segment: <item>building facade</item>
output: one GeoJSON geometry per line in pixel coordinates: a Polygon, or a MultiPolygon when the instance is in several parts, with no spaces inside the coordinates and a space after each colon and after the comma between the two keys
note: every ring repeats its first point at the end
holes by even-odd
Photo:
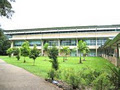
{"type": "MultiPolygon", "coordinates": [[[[101,53],[98,49],[101,45],[105,45],[104,44],[108,38],[112,38],[116,36],[119,32],[120,34],[120,25],[101,25],[97,26],[98,25],[94,26],[81,26],[65,27],[61,27],[45,28],[27,29],[9,30],[4,30],[4,34],[6,34],[8,36],[12,43],[11,42],[11,47],[20,47],[25,40],[29,41],[30,45],[30,47],[33,47],[34,44],[36,44],[38,49],[41,50],[41,54],[43,55],[43,47],[45,43],[49,43],[49,47],[53,45],[53,44],[57,46],[58,49],[60,49],[64,46],[69,46],[71,50],[72,49],[77,48],[77,43],[78,45],[79,40],[82,40],[86,42],[90,50],[89,56],[99,56],[100,52],[101,53]]],[[[79,56],[79,52],[78,50],[74,51],[74,50],[69,54],[72,56],[79,56]]]]}

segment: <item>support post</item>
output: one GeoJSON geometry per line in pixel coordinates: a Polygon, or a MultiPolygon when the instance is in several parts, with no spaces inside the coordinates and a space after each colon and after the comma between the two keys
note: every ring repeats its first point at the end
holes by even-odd
{"type": "Polygon", "coordinates": [[[117,55],[116,66],[120,65],[119,64],[119,45],[117,43],[117,55]]]}
{"type": "Polygon", "coordinates": [[[60,57],[60,40],[58,38],[58,48],[59,52],[58,54],[60,57]]]}
{"type": "Polygon", "coordinates": [[[44,53],[43,52],[43,40],[41,40],[41,51],[42,57],[44,53]]]}
{"type": "Polygon", "coordinates": [[[11,48],[13,48],[13,41],[11,41],[11,48]]]}
{"type": "MultiPolygon", "coordinates": [[[[11,48],[13,48],[14,44],[12,40],[11,43],[11,48]]],[[[11,56],[14,56],[12,52],[11,56]]]]}
{"type": "MultiPolygon", "coordinates": [[[[78,39],[76,37],[76,48],[78,44],[78,39]]],[[[78,53],[78,47],[76,51],[77,56],[79,56],[78,53]]]]}
{"type": "Polygon", "coordinates": [[[98,56],[97,53],[98,55],[97,50],[97,36],[96,39],[96,56],[98,56]]]}

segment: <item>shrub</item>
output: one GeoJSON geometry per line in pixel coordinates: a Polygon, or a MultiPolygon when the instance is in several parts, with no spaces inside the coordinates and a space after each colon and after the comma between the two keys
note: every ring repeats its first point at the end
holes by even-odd
{"type": "Polygon", "coordinates": [[[109,67],[111,71],[108,77],[110,81],[113,85],[115,90],[119,90],[120,88],[120,67],[110,67],[109,65],[109,67]]]}
{"type": "Polygon", "coordinates": [[[13,54],[16,56],[17,60],[20,60],[21,52],[20,48],[13,48],[13,54]]]}
{"type": "Polygon", "coordinates": [[[58,54],[58,50],[55,46],[51,46],[53,47],[49,49],[49,55],[48,55],[50,59],[53,59],[51,60],[52,64],[52,68],[56,70],[58,70],[59,65],[57,60],[58,54]]]}
{"type": "Polygon", "coordinates": [[[30,50],[30,55],[28,56],[34,60],[33,66],[34,64],[35,66],[35,61],[37,57],[39,57],[40,52],[39,51],[36,47],[36,45],[34,45],[33,49],[30,50]]]}
{"type": "Polygon", "coordinates": [[[9,48],[7,51],[7,53],[9,56],[10,58],[13,52],[13,48],[9,48]]]}
{"type": "Polygon", "coordinates": [[[48,72],[48,76],[51,80],[55,80],[54,79],[56,75],[55,73],[57,72],[53,69],[52,69],[48,72]]]}
{"type": "Polygon", "coordinates": [[[29,42],[27,41],[23,43],[21,49],[21,54],[24,58],[24,64],[26,62],[25,57],[29,56],[30,50],[29,46],[29,42]]]}
{"type": "Polygon", "coordinates": [[[107,79],[108,74],[104,72],[105,73],[102,73],[97,77],[96,78],[92,83],[92,88],[95,90],[112,90],[111,85],[111,84],[108,78],[107,79]]]}

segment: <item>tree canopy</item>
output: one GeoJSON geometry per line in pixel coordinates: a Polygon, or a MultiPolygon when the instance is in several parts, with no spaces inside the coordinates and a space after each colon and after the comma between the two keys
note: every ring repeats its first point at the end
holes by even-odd
{"type": "Polygon", "coordinates": [[[10,49],[10,40],[9,42],[7,36],[5,36],[2,29],[0,29],[0,55],[6,55],[6,51],[9,47],[10,49]]]}
{"type": "Polygon", "coordinates": [[[0,16],[5,16],[3,17],[11,18],[11,17],[14,12],[12,9],[12,6],[10,2],[14,1],[13,2],[16,0],[9,0],[11,1],[7,0],[0,0],[0,16]]]}

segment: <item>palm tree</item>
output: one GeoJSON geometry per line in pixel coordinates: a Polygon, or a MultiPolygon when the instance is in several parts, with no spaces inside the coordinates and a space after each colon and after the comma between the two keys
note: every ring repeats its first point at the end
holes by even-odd
{"type": "Polygon", "coordinates": [[[85,49],[87,45],[86,44],[86,43],[81,40],[79,41],[77,46],[79,51],[80,51],[80,59],[79,63],[82,63],[81,59],[81,55],[85,49]]]}

